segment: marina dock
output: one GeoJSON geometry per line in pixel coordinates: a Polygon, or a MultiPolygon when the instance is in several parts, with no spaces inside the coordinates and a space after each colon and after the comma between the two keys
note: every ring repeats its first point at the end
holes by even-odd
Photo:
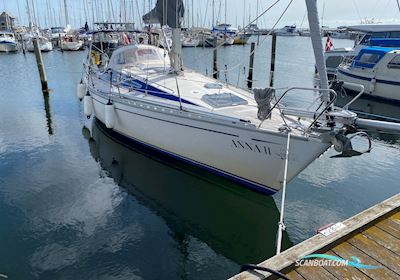
{"type": "MultiPolygon", "coordinates": [[[[332,232],[326,236],[320,233],[261,263],[258,266],[280,272],[290,279],[301,279],[305,280],[318,279],[400,279],[400,193],[338,224],[340,229],[332,232]],[[352,260],[355,256],[362,264],[381,267],[376,269],[358,268],[350,266],[297,266],[298,260],[307,255],[313,254],[325,254],[347,260],[352,260]]],[[[283,279],[268,272],[257,270],[248,270],[229,279],[232,280],[283,279]]]]}

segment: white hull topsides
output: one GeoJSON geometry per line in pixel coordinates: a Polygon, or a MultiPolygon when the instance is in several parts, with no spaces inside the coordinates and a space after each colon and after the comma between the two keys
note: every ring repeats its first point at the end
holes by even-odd
{"type": "Polygon", "coordinates": [[[84,45],[84,42],[79,40],[80,41],[74,41],[70,42],[66,41],[62,42],[62,44],[61,48],[66,51],[76,51],[80,50],[84,45]]]}
{"type": "MultiPolygon", "coordinates": [[[[48,52],[53,50],[53,44],[49,41],[43,41],[43,40],[39,43],[39,47],[42,52],[48,52]]],[[[34,45],[33,40],[30,40],[27,44],[27,50],[31,52],[34,52],[34,45]]]]}
{"type": "MultiPolygon", "coordinates": [[[[115,110],[115,124],[113,130],[141,143],[173,156],[179,158],[246,185],[259,191],[274,193],[280,189],[283,178],[284,161],[286,149],[286,136],[265,131],[258,131],[254,128],[241,125],[228,125],[229,121],[220,123],[205,119],[201,119],[200,115],[179,111],[179,109],[147,102],[140,98],[130,97],[121,98],[113,95],[113,102],[115,110]]],[[[293,137],[291,141],[291,154],[288,175],[289,180],[294,177],[311,163],[317,157],[329,148],[331,144],[323,143],[316,139],[299,137],[293,137]]],[[[105,107],[110,96],[92,90],[94,114],[101,122],[106,123],[105,114],[105,107]]]]}

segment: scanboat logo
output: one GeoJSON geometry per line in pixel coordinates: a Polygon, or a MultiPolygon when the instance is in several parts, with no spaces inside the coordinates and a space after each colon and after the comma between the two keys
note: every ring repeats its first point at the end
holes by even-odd
{"type": "Polygon", "coordinates": [[[296,266],[326,266],[324,267],[333,266],[350,266],[355,268],[364,269],[375,269],[384,268],[381,266],[375,266],[363,264],[359,258],[352,256],[351,259],[353,260],[346,260],[339,257],[325,254],[314,254],[308,255],[303,257],[296,261],[296,266]]]}

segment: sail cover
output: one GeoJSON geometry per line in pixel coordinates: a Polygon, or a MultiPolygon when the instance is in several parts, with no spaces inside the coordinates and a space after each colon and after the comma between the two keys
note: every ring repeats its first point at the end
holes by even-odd
{"type": "Polygon", "coordinates": [[[160,23],[162,26],[167,25],[172,28],[180,28],[184,15],[184,9],[183,0],[157,0],[155,8],[148,13],[143,16],[144,23],[149,24],[153,24],[160,23]]]}

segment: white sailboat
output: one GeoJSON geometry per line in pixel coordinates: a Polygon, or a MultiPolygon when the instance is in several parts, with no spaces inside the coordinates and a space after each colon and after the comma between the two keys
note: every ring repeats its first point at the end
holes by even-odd
{"type": "Polygon", "coordinates": [[[28,40],[26,44],[26,47],[29,52],[34,52],[34,40],[37,39],[39,40],[39,47],[42,52],[48,52],[53,50],[53,46],[52,42],[48,39],[46,37],[42,36],[32,35],[28,40]]]}
{"type": "Polygon", "coordinates": [[[293,88],[284,93],[282,99],[287,93],[303,90],[321,94],[314,99],[318,106],[303,109],[284,107],[279,100],[271,105],[274,89],[256,89],[251,93],[235,87],[222,84],[218,81],[192,71],[181,69],[180,19],[183,15],[182,0],[169,1],[167,7],[163,6],[164,1],[160,0],[153,11],[148,14],[147,18],[157,17],[160,23],[167,24],[172,28],[173,45],[171,50],[145,45],[131,45],[122,47],[114,51],[106,68],[99,69],[88,60],[85,79],[89,83],[78,85],[78,96],[84,100],[84,112],[87,117],[93,116],[114,131],[160,152],[187,162],[240,183],[254,190],[268,194],[272,194],[280,190],[282,186],[287,138],[291,134],[289,166],[287,174],[288,182],[292,179],[323,153],[333,145],[344,156],[353,156],[362,154],[351,149],[351,139],[345,135],[352,132],[348,127],[360,124],[356,114],[333,106],[336,94],[333,90],[329,89],[323,60],[323,53],[317,16],[309,21],[317,21],[311,29],[319,72],[326,75],[321,75],[321,89],[309,89],[293,88]],[[156,16],[168,14],[166,18],[156,16]]]}
{"type": "Polygon", "coordinates": [[[82,50],[84,47],[84,41],[79,38],[79,35],[75,34],[66,34],[61,42],[61,49],[65,51],[75,51],[82,50]]]}

